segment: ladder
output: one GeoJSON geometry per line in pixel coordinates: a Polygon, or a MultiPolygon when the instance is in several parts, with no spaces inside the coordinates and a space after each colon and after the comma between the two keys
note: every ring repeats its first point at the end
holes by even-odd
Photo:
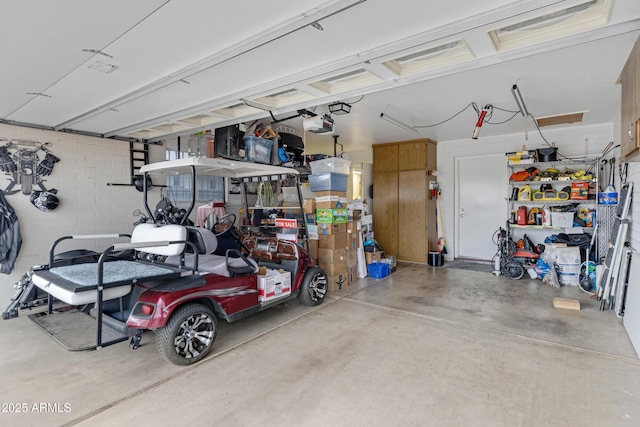
{"type": "Polygon", "coordinates": [[[145,165],[149,163],[149,148],[147,142],[130,141],[130,172],[131,185],[134,185],[134,177],[140,174],[140,168],[145,165]]]}

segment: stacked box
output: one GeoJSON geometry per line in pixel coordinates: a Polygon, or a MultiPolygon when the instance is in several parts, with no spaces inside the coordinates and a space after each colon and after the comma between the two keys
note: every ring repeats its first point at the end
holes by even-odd
{"type": "Polygon", "coordinates": [[[327,223],[331,224],[336,223],[342,223],[346,224],[348,221],[348,213],[347,209],[339,208],[329,208],[325,209],[316,209],[316,223],[327,223]]]}
{"type": "Polygon", "coordinates": [[[380,251],[366,252],[365,250],[365,257],[367,265],[378,262],[381,262],[382,260],[385,256],[385,252],[384,251],[380,251]]]}
{"type": "Polygon", "coordinates": [[[313,259],[312,264],[313,266],[318,265],[318,257],[319,253],[318,240],[311,240],[311,239],[308,241],[309,245],[309,252],[313,259]]]}
{"type": "Polygon", "coordinates": [[[348,271],[346,270],[339,274],[331,276],[327,276],[328,284],[328,291],[331,292],[337,291],[341,289],[345,288],[349,285],[348,276],[348,271]]]}
{"type": "Polygon", "coordinates": [[[337,224],[321,223],[317,225],[319,235],[340,234],[347,234],[346,228],[346,224],[337,224]]]}
{"type": "MultiPolygon", "coordinates": [[[[341,283],[343,288],[349,284],[348,277],[347,252],[345,247],[337,248],[327,248],[319,247],[318,252],[318,266],[324,270],[330,281],[339,282],[340,275],[345,280],[341,283]]],[[[320,244],[322,244],[322,238],[326,236],[321,236],[320,244]]]]}
{"type": "Polygon", "coordinates": [[[319,248],[326,249],[346,249],[347,245],[347,234],[346,233],[342,234],[333,234],[319,235],[319,248]]]}
{"type": "Polygon", "coordinates": [[[348,263],[347,248],[350,242],[347,232],[347,226],[348,216],[346,191],[350,162],[339,158],[328,158],[310,162],[312,173],[309,177],[314,198],[315,212],[315,221],[317,226],[318,242],[318,266],[324,270],[327,275],[329,283],[328,290],[335,291],[348,286],[350,272],[348,263]]]}
{"type": "Polygon", "coordinates": [[[314,198],[316,209],[333,208],[347,208],[347,203],[346,192],[334,191],[320,191],[314,193],[315,198],[314,198]]]}

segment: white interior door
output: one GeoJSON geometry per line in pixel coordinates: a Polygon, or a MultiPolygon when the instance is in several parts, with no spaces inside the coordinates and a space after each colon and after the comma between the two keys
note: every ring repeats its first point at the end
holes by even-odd
{"type": "Polygon", "coordinates": [[[500,227],[504,227],[507,219],[507,208],[506,201],[508,189],[508,172],[504,155],[488,155],[484,156],[460,157],[455,158],[456,176],[456,197],[455,201],[456,223],[456,257],[490,261],[498,249],[492,240],[493,233],[500,227]]]}

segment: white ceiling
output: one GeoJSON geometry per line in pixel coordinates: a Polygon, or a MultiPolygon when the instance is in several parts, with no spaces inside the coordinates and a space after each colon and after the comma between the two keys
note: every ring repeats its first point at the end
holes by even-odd
{"type": "MultiPolygon", "coordinates": [[[[613,3],[611,11],[591,28],[571,27],[572,17],[542,31],[547,40],[530,38],[517,47],[497,48],[488,33],[493,30],[581,4],[588,0],[477,1],[381,0],[262,0],[227,2],[204,0],[59,0],[55,2],[24,0],[2,4],[0,81],[3,87],[0,99],[0,118],[6,123],[22,123],[56,129],[154,140],[261,118],[270,121],[269,112],[244,106],[242,99],[266,104],[272,100],[271,113],[277,118],[287,117],[304,108],[321,114],[333,100],[353,102],[351,114],[333,116],[345,150],[363,149],[374,143],[422,137],[443,141],[470,137],[478,115],[471,107],[445,124],[420,129],[417,136],[379,118],[382,112],[412,126],[431,125],[447,119],[472,103],[495,106],[491,120],[482,127],[481,136],[518,132],[528,125],[522,115],[499,125],[514,114],[496,109],[518,110],[510,89],[516,81],[534,117],[586,111],[583,125],[614,121],[619,113],[620,87],[615,83],[640,30],[640,2],[636,0],[598,0],[594,8],[613,3]],[[388,61],[456,41],[468,52],[449,62],[443,61],[408,75],[385,65],[388,61]],[[359,85],[350,80],[336,81],[328,91],[318,81],[361,69],[371,76],[359,85]],[[267,97],[296,88],[298,97],[267,97]],[[310,26],[316,21],[324,30],[310,26]],[[227,109],[238,104],[244,108],[227,109]]],[[[283,123],[302,131],[301,117],[283,123]]],[[[308,140],[330,137],[306,133],[308,140]]]]}

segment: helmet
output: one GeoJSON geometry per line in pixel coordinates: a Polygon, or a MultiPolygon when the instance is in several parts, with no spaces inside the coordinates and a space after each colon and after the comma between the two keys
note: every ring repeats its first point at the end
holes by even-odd
{"type": "Polygon", "coordinates": [[[59,200],[56,195],[56,190],[52,190],[50,191],[34,191],[31,195],[30,200],[33,205],[40,210],[46,212],[53,210],[59,206],[59,200]]]}
{"type": "Polygon", "coordinates": [[[143,192],[144,190],[144,184],[146,180],[146,182],[147,190],[151,190],[153,188],[153,184],[150,176],[146,174],[146,178],[142,175],[135,175],[133,180],[133,184],[134,186],[138,191],[143,192]]]}

